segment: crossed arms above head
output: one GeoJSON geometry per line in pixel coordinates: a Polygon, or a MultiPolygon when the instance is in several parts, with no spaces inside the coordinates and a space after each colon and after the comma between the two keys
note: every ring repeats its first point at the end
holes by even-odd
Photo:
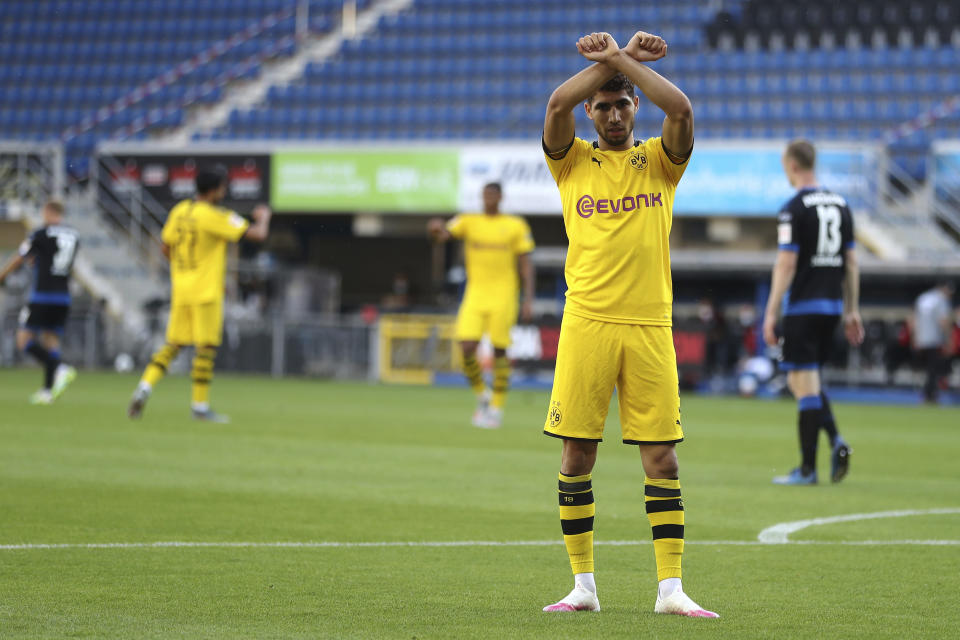
{"type": "Polygon", "coordinates": [[[601,87],[618,73],[626,75],[648,100],[666,113],[662,131],[663,144],[673,160],[681,162],[688,156],[693,144],[693,109],[686,95],[672,83],[643,63],[658,60],[667,54],[667,43],[658,36],[638,31],[631,38],[627,45],[621,49],[609,33],[592,33],[581,38],[577,43],[578,53],[595,63],[575,75],[556,88],[548,102],[544,126],[544,146],[549,153],[564,152],[575,136],[574,108],[591,98],[601,87]]]}

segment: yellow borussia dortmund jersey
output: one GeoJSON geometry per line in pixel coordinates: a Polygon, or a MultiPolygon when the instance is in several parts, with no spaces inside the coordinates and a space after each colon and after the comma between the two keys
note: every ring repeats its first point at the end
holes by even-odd
{"type": "Polygon", "coordinates": [[[560,191],[564,221],[569,241],[565,272],[568,289],[565,312],[596,320],[630,324],[670,326],[672,322],[672,284],[669,249],[674,193],[687,164],[674,164],[666,154],[659,136],[622,151],[605,151],[578,137],[562,159],[547,158],[547,163],[560,191]]]}
{"type": "Polygon", "coordinates": [[[480,309],[493,309],[508,304],[516,304],[518,293],[518,279],[517,256],[533,251],[534,244],[528,224],[521,217],[503,214],[464,214],[454,218],[447,224],[447,228],[453,237],[464,241],[467,284],[463,304],[480,309]]]}
{"type": "Polygon", "coordinates": [[[170,255],[173,305],[192,304],[221,300],[225,289],[226,249],[228,243],[238,241],[247,230],[249,223],[234,212],[200,201],[187,200],[179,203],[171,211],[162,231],[162,242],[170,247],[170,255]]]}

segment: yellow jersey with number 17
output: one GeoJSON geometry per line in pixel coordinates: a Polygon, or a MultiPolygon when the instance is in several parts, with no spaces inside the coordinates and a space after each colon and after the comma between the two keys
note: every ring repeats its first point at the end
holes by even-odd
{"type": "Polygon", "coordinates": [[[672,325],[672,284],[669,249],[674,193],[688,161],[676,165],[666,153],[660,137],[654,137],[623,151],[603,151],[595,144],[576,137],[561,159],[546,155],[547,163],[560,191],[564,222],[569,241],[565,272],[567,286],[565,312],[600,321],[629,324],[667,326],[672,325]]]}
{"type": "Polygon", "coordinates": [[[222,300],[225,290],[226,244],[240,240],[249,226],[248,222],[236,213],[202,201],[187,200],[179,203],[172,209],[162,230],[161,239],[170,249],[170,261],[172,288],[172,306],[201,303],[222,300]]]}
{"type": "Polygon", "coordinates": [[[453,237],[464,240],[467,283],[462,305],[478,310],[503,308],[508,305],[516,305],[519,292],[517,257],[535,249],[529,225],[521,217],[498,213],[493,215],[483,214],[465,214],[457,216],[447,223],[447,229],[453,237]]]}

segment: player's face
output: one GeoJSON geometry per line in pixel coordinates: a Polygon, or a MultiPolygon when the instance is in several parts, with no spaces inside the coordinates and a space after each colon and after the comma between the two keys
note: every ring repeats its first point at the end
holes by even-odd
{"type": "Polygon", "coordinates": [[[482,198],[485,211],[494,211],[498,209],[501,199],[501,194],[499,190],[493,187],[484,187],[482,194],[482,198]]]}
{"type": "Polygon", "coordinates": [[[43,211],[43,215],[44,223],[47,225],[57,224],[61,221],[61,217],[60,213],[56,210],[50,207],[44,207],[43,211]]]}
{"type": "Polygon", "coordinates": [[[585,105],[587,114],[593,122],[599,137],[612,147],[618,147],[627,143],[632,135],[638,102],[638,98],[630,96],[625,89],[618,92],[599,92],[585,105]]]}

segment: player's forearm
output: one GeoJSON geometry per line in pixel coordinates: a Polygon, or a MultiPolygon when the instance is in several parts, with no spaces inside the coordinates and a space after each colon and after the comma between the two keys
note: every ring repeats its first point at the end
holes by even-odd
{"type": "Polygon", "coordinates": [[[849,252],[846,257],[846,269],[843,283],[844,309],[845,313],[859,313],[859,268],[857,260],[853,252],[849,252]]]}
{"type": "Polygon", "coordinates": [[[637,86],[647,99],[663,111],[669,118],[678,120],[691,119],[693,112],[691,103],[687,97],[678,87],[646,65],[635,60],[622,50],[610,58],[608,65],[616,72],[623,73],[637,86]]]}
{"type": "Polygon", "coordinates": [[[523,285],[523,296],[525,301],[532,302],[535,295],[535,269],[528,255],[521,258],[521,274],[523,285]]]}
{"type": "Polygon", "coordinates": [[[269,219],[260,219],[250,226],[244,236],[244,239],[255,242],[264,242],[267,238],[269,234],[269,219]]]}
{"type": "Polygon", "coordinates": [[[17,255],[7,262],[7,264],[0,271],[0,283],[4,282],[8,276],[22,265],[23,261],[23,256],[17,255]]]}
{"type": "Polygon", "coordinates": [[[783,299],[795,273],[795,265],[791,265],[779,260],[773,271],[771,289],[766,308],[766,315],[778,318],[783,299]]]}
{"type": "Polygon", "coordinates": [[[547,150],[552,152],[561,150],[564,146],[572,142],[575,134],[575,119],[573,110],[576,106],[590,98],[596,91],[613,77],[617,73],[606,64],[595,63],[571,77],[554,90],[548,102],[544,125],[543,139],[547,150]]]}
{"type": "Polygon", "coordinates": [[[616,75],[616,71],[606,64],[594,63],[571,77],[554,90],[548,102],[547,109],[548,113],[569,113],[577,106],[588,99],[603,85],[616,75]]]}

